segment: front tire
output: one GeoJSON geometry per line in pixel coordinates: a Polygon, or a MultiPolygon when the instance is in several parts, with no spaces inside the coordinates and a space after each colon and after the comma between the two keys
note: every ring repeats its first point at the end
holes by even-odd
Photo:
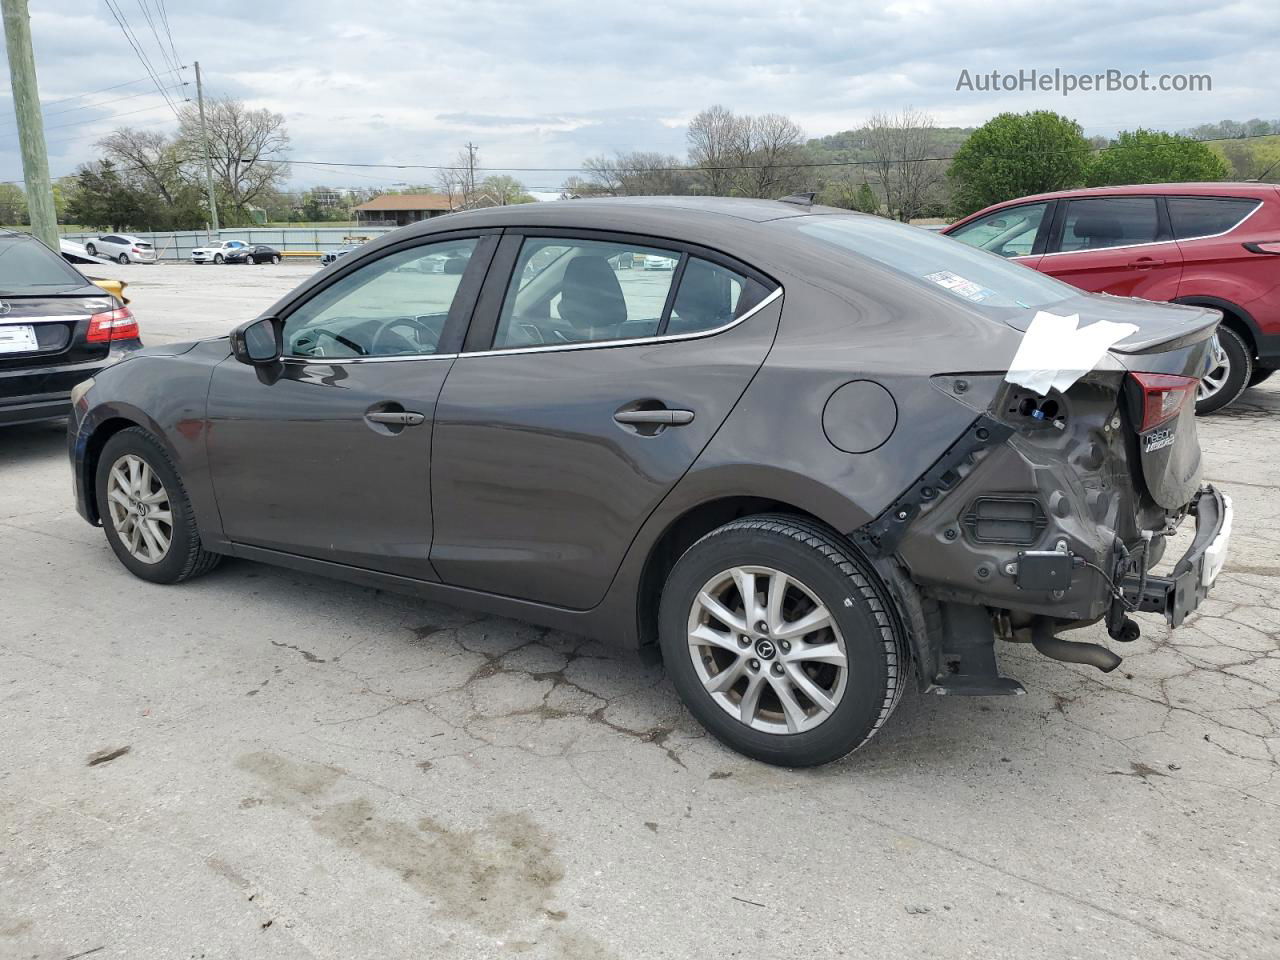
{"type": "Polygon", "coordinates": [[[272,265],[278,265],[281,261],[281,257],[278,255],[273,255],[271,258],[272,265]]]}
{"type": "Polygon", "coordinates": [[[86,246],[86,252],[91,256],[97,256],[97,250],[95,245],[89,242],[86,246]]]}
{"type": "Polygon", "coordinates": [[[224,261],[224,257],[220,254],[216,254],[214,258],[214,264],[222,264],[224,261]]]}
{"type": "Polygon", "coordinates": [[[1212,369],[1204,375],[1197,393],[1196,414],[1201,415],[1212,413],[1225,407],[1236,400],[1247,387],[1253,372],[1252,353],[1242,337],[1229,327],[1219,325],[1216,335],[1218,350],[1212,369]]]}
{"type": "Polygon", "coordinates": [[[764,515],[732,521],[700,539],[677,561],[663,589],[659,619],[660,644],[666,668],[684,703],[708,731],[735,751],[767,763],[791,767],[815,766],[837,760],[865,744],[891,715],[903,691],[909,663],[905,637],[892,614],[887,592],[877,575],[838,533],[812,520],[782,515],[764,515]]]}
{"type": "Polygon", "coordinates": [[[99,459],[95,481],[97,502],[108,542],[119,561],[135,576],[156,583],[173,584],[204,574],[217,565],[221,556],[204,550],[186,491],[166,451],[146,430],[134,426],[112,436],[104,446],[99,459]]]}

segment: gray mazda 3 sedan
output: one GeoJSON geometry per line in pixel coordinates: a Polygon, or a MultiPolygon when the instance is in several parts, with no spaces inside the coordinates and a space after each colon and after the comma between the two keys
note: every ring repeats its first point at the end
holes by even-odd
{"type": "Polygon", "coordinates": [[[1116,642],[1139,635],[1131,611],[1159,612],[1175,627],[1205,598],[1226,557],[1231,502],[1202,480],[1193,401],[1219,315],[1210,310],[1091,295],[998,257],[903,224],[811,205],[802,197],[781,201],[645,198],[531,204],[453,214],[395,231],[326,269],[228,337],[140,350],[76,389],[69,441],[78,508],[135,576],[172,584],[209,571],[227,554],[493,612],[620,643],[662,661],[690,711],[726,745],[766,762],[800,767],[835,760],[866,742],[891,714],[911,676],[927,693],[1011,696],[1024,688],[998,670],[994,639],[1028,643],[1047,656],[1113,670],[1120,659],[1105,647],[1062,639],[1061,632],[1102,620],[1116,642]],[[1077,340],[1048,343],[1065,369],[1014,376],[1015,355],[1046,344],[1037,327],[1079,319],[1081,336],[1119,330],[1082,362],[1077,340]],[[1166,542],[1184,520],[1195,530],[1184,556],[1162,564],[1166,542]]]}

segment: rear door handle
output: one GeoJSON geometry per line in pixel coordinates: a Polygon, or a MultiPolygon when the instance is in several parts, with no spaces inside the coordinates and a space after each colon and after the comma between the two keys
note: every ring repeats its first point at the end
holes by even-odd
{"type": "Polygon", "coordinates": [[[1155,267],[1164,265],[1165,261],[1161,259],[1157,259],[1146,257],[1129,261],[1128,266],[1137,269],[1150,269],[1155,267]]]}
{"type": "Polygon", "coordinates": [[[647,424],[671,426],[690,424],[694,419],[694,412],[690,410],[661,408],[653,410],[622,410],[615,413],[614,418],[616,422],[629,425],[647,424]]]}
{"type": "Polygon", "coordinates": [[[366,414],[366,419],[372,422],[390,425],[413,426],[423,424],[426,416],[418,412],[406,411],[374,411],[366,414]]]}

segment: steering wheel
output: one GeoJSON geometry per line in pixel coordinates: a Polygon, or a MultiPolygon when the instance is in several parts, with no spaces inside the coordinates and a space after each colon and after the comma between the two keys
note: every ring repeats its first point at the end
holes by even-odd
{"type": "Polygon", "coordinates": [[[326,336],[348,348],[358,355],[365,356],[370,353],[363,346],[344,336],[324,328],[313,328],[309,332],[313,334],[315,341],[312,356],[325,357],[326,355],[319,343],[320,336],[326,336]]]}
{"type": "Polygon", "coordinates": [[[392,320],[379,328],[373,337],[369,352],[374,355],[379,354],[379,347],[387,333],[397,328],[406,328],[411,331],[412,336],[406,337],[402,334],[396,335],[409,342],[416,352],[421,352],[423,341],[420,335],[425,332],[434,341],[436,332],[426,323],[417,317],[401,317],[392,320]]]}

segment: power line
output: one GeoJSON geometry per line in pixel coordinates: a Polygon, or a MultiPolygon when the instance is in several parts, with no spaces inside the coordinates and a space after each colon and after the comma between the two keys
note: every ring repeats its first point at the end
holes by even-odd
{"type": "MultiPolygon", "coordinates": [[[[47,115],[45,108],[76,100],[128,86],[152,79],[151,75],[150,75],[70,97],[68,97],[42,104],[42,111],[47,115]]],[[[157,76],[165,76],[177,71],[167,70],[157,76]]],[[[187,68],[181,65],[176,69],[181,70],[187,68]]]]}
{"type": "MultiPolygon", "coordinates": [[[[89,124],[113,121],[118,118],[166,108],[166,105],[155,105],[134,110],[118,113],[109,116],[45,126],[46,131],[89,124]]],[[[16,134],[0,135],[0,141],[12,139],[16,134]]]]}
{"type": "Polygon", "coordinates": [[[105,0],[106,6],[116,20],[122,32],[159,91],[177,118],[178,112],[161,85],[154,67],[128,22],[127,16],[119,6],[111,0],[105,0]]]}
{"type": "MultiPolygon", "coordinates": [[[[101,107],[111,104],[146,96],[154,96],[153,91],[148,90],[143,92],[110,99],[75,107],[69,107],[53,111],[43,111],[43,116],[47,117],[65,113],[101,107]]],[[[164,88],[171,91],[182,89],[187,83],[183,82],[164,88]]]]}
{"type": "Polygon", "coordinates": [[[156,20],[146,0],[137,0],[139,6],[155,40],[162,58],[169,67],[177,67],[177,63],[170,55],[160,35],[156,20]]]}
{"type": "Polygon", "coordinates": [[[154,0],[157,4],[161,21],[168,41],[172,59],[175,64],[181,64],[181,58],[178,56],[170,27],[165,0],[154,0]]]}

